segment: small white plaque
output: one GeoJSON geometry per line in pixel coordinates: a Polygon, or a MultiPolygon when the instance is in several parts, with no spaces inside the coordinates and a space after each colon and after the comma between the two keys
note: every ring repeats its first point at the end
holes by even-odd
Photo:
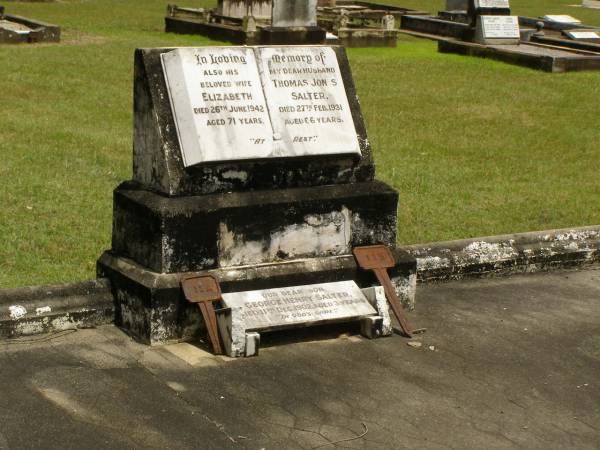
{"type": "Polygon", "coordinates": [[[242,315],[246,330],[265,330],[279,328],[297,324],[302,324],[358,318],[378,314],[356,283],[351,281],[346,281],[261,290],[222,294],[223,303],[230,308],[242,308],[242,315]]]}
{"type": "Polygon", "coordinates": [[[268,157],[272,150],[272,130],[260,80],[253,50],[249,48],[237,47],[206,47],[202,48],[181,48],[161,55],[163,66],[185,167],[199,163],[229,160],[237,160],[268,157]]]}
{"type": "Polygon", "coordinates": [[[550,22],[565,23],[581,23],[581,21],[569,15],[544,15],[543,19],[550,22]]]}
{"type": "Polygon", "coordinates": [[[509,4],[509,0],[475,0],[475,7],[478,8],[497,8],[506,9],[510,8],[509,4]]]}
{"type": "Polygon", "coordinates": [[[567,36],[573,39],[585,39],[583,40],[592,39],[600,39],[600,34],[596,33],[597,32],[585,31],[566,31],[567,36]]]}
{"type": "Polygon", "coordinates": [[[480,17],[483,36],[484,39],[519,39],[520,36],[518,18],[517,16],[502,16],[482,15],[480,17]]]}
{"type": "Polygon", "coordinates": [[[360,148],[335,51],[329,47],[297,47],[264,47],[258,49],[259,68],[263,81],[267,103],[270,109],[275,141],[274,156],[296,156],[325,154],[360,153],[360,148]]]}

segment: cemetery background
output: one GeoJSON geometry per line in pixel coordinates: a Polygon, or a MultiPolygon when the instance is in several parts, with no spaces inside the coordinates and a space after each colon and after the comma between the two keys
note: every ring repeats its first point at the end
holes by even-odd
{"type": "MultiPolygon", "coordinates": [[[[397,49],[349,49],[348,53],[377,166],[377,177],[399,190],[401,202],[398,230],[399,243],[404,244],[600,223],[599,186],[597,179],[600,132],[598,126],[599,74],[590,72],[551,75],[497,62],[436,53],[436,43],[402,36],[397,49]]],[[[8,12],[62,25],[63,43],[26,46],[0,46],[2,107],[0,111],[0,174],[2,178],[0,220],[0,288],[94,278],[96,257],[109,246],[113,188],[131,175],[132,57],[135,47],[218,45],[198,37],[163,33],[164,1],[125,2],[108,0],[89,2],[73,1],[47,4],[7,3],[8,12]]],[[[600,12],[566,6],[576,2],[512,0],[514,15],[570,14],[587,23],[600,25],[600,12]]],[[[388,3],[432,11],[442,9],[444,1],[395,0],[388,3]]],[[[212,1],[194,2],[194,6],[214,6],[212,1]]]]}

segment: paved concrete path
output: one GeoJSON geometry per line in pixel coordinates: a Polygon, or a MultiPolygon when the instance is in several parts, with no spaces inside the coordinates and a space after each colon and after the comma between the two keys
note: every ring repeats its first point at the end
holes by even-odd
{"type": "Polygon", "coordinates": [[[283,342],[275,336],[270,347],[262,349],[259,357],[235,360],[213,356],[187,343],[152,349],[135,343],[112,326],[55,335],[38,342],[0,341],[0,449],[123,449],[262,448],[273,449],[346,448],[393,449],[600,448],[600,270],[586,271],[418,286],[418,311],[410,315],[413,324],[429,328],[419,348],[407,345],[407,340],[398,336],[372,341],[353,336],[309,342],[283,342]]]}

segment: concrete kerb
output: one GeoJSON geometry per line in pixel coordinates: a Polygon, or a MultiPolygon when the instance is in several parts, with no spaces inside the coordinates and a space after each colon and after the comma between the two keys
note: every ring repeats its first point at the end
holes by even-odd
{"type": "Polygon", "coordinates": [[[575,268],[600,262],[600,225],[576,228],[561,229],[505,235],[405,246],[400,248],[416,258],[418,281],[423,282],[459,280],[468,277],[503,276],[524,273],[575,268]]]}
{"type": "MultiPolygon", "coordinates": [[[[542,231],[398,247],[416,258],[418,281],[422,283],[457,280],[469,277],[509,276],[514,274],[577,268],[600,263],[600,226],[585,227],[542,231]]],[[[77,328],[83,328],[112,323],[114,319],[114,302],[108,280],[100,278],[95,280],[57,286],[36,286],[12,289],[0,289],[0,338],[23,336],[77,328]]]]}
{"type": "Polygon", "coordinates": [[[61,285],[35,286],[0,290],[0,338],[24,336],[78,328],[88,328],[100,325],[112,323],[114,319],[114,303],[108,279],[101,279],[61,285]]]}

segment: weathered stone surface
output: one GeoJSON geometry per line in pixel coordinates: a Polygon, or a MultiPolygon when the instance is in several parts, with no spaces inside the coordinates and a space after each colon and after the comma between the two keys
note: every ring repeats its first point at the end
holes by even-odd
{"type": "Polygon", "coordinates": [[[167,88],[161,66],[160,55],[173,49],[138,49],[135,54],[134,111],[134,179],[148,189],[174,196],[261,189],[283,188],[371,181],[374,173],[371,151],[345,51],[337,47],[333,49],[336,56],[360,148],[360,157],[356,154],[324,155],[309,159],[297,158],[251,160],[240,162],[222,162],[184,168],[167,88]]]}
{"type": "Polygon", "coordinates": [[[19,43],[54,42],[59,42],[60,38],[61,30],[59,26],[15,15],[7,14],[2,10],[0,13],[0,43],[14,44],[19,43]]]}
{"type": "Polygon", "coordinates": [[[382,243],[391,246],[395,245],[398,194],[382,182],[374,181],[369,183],[277,190],[171,198],[150,192],[133,183],[124,183],[114,192],[113,252],[130,258],[156,272],[172,273],[322,256],[349,254],[354,246],[382,243]]]}
{"type": "MultiPolygon", "coordinates": [[[[109,278],[116,301],[116,324],[141,341],[152,345],[196,339],[205,331],[199,309],[186,301],[180,287],[180,278],[200,273],[184,273],[162,274],[153,272],[129,259],[106,252],[99,259],[97,267],[98,276],[109,278]]],[[[303,259],[289,262],[217,269],[206,272],[218,278],[223,294],[234,292],[349,280],[353,280],[362,288],[379,285],[372,272],[359,270],[353,256],[330,256],[332,257],[303,259]]],[[[388,271],[394,285],[409,285],[408,280],[416,280],[416,260],[404,252],[394,251],[396,266],[388,271]]],[[[404,290],[397,292],[406,308],[412,309],[414,305],[415,291],[404,290]]],[[[236,335],[237,348],[242,352],[246,336],[241,332],[236,335]]],[[[380,293],[373,304],[380,316],[384,315],[380,293]]],[[[366,294],[371,302],[375,294],[366,294]]]]}
{"type": "Polygon", "coordinates": [[[101,279],[65,285],[51,285],[27,287],[11,289],[0,289],[0,337],[14,337],[32,335],[78,328],[85,328],[112,323],[114,319],[114,304],[110,284],[107,279],[101,279]]]}
{"type": "Polygon", "coordinates": [[[233,17],[241,19],[247,16],[251,16],[262,19],[266,19],[271,17],[272,2],[269,0],[253,0],[249,1],[245,0],[218,0],[217,7],[218,13],[224,16],[233,17]]]}
{"type": "Polygon", "coordinates": [[[242,319],[246,330],[255,331],[266,331],[294,327],[300,325],[312,325],[325,322],[344,320],[352,320],[362,316],[375,315],[376,312],[355,282],[351,280],[337,282],[314,284],[270,289],[238,292],[223,295],[223,301],[224,307],[241,308],[242,319]]]}
{"type": "Polygon", "coordinates": [[[572,229],[564,229],[477,238],[417,245],[402,247],[405,251],[417,258],[418,276],[420,281],[454,280],[469,277],[497,276],[583,267],[600,262],[600,226],[572,229]]]}
{"type": "Polygon", "coordinates": [[[313,27],[317,25],[317,0],[273,0],[272,18],[271,27],[313,27]]]}

